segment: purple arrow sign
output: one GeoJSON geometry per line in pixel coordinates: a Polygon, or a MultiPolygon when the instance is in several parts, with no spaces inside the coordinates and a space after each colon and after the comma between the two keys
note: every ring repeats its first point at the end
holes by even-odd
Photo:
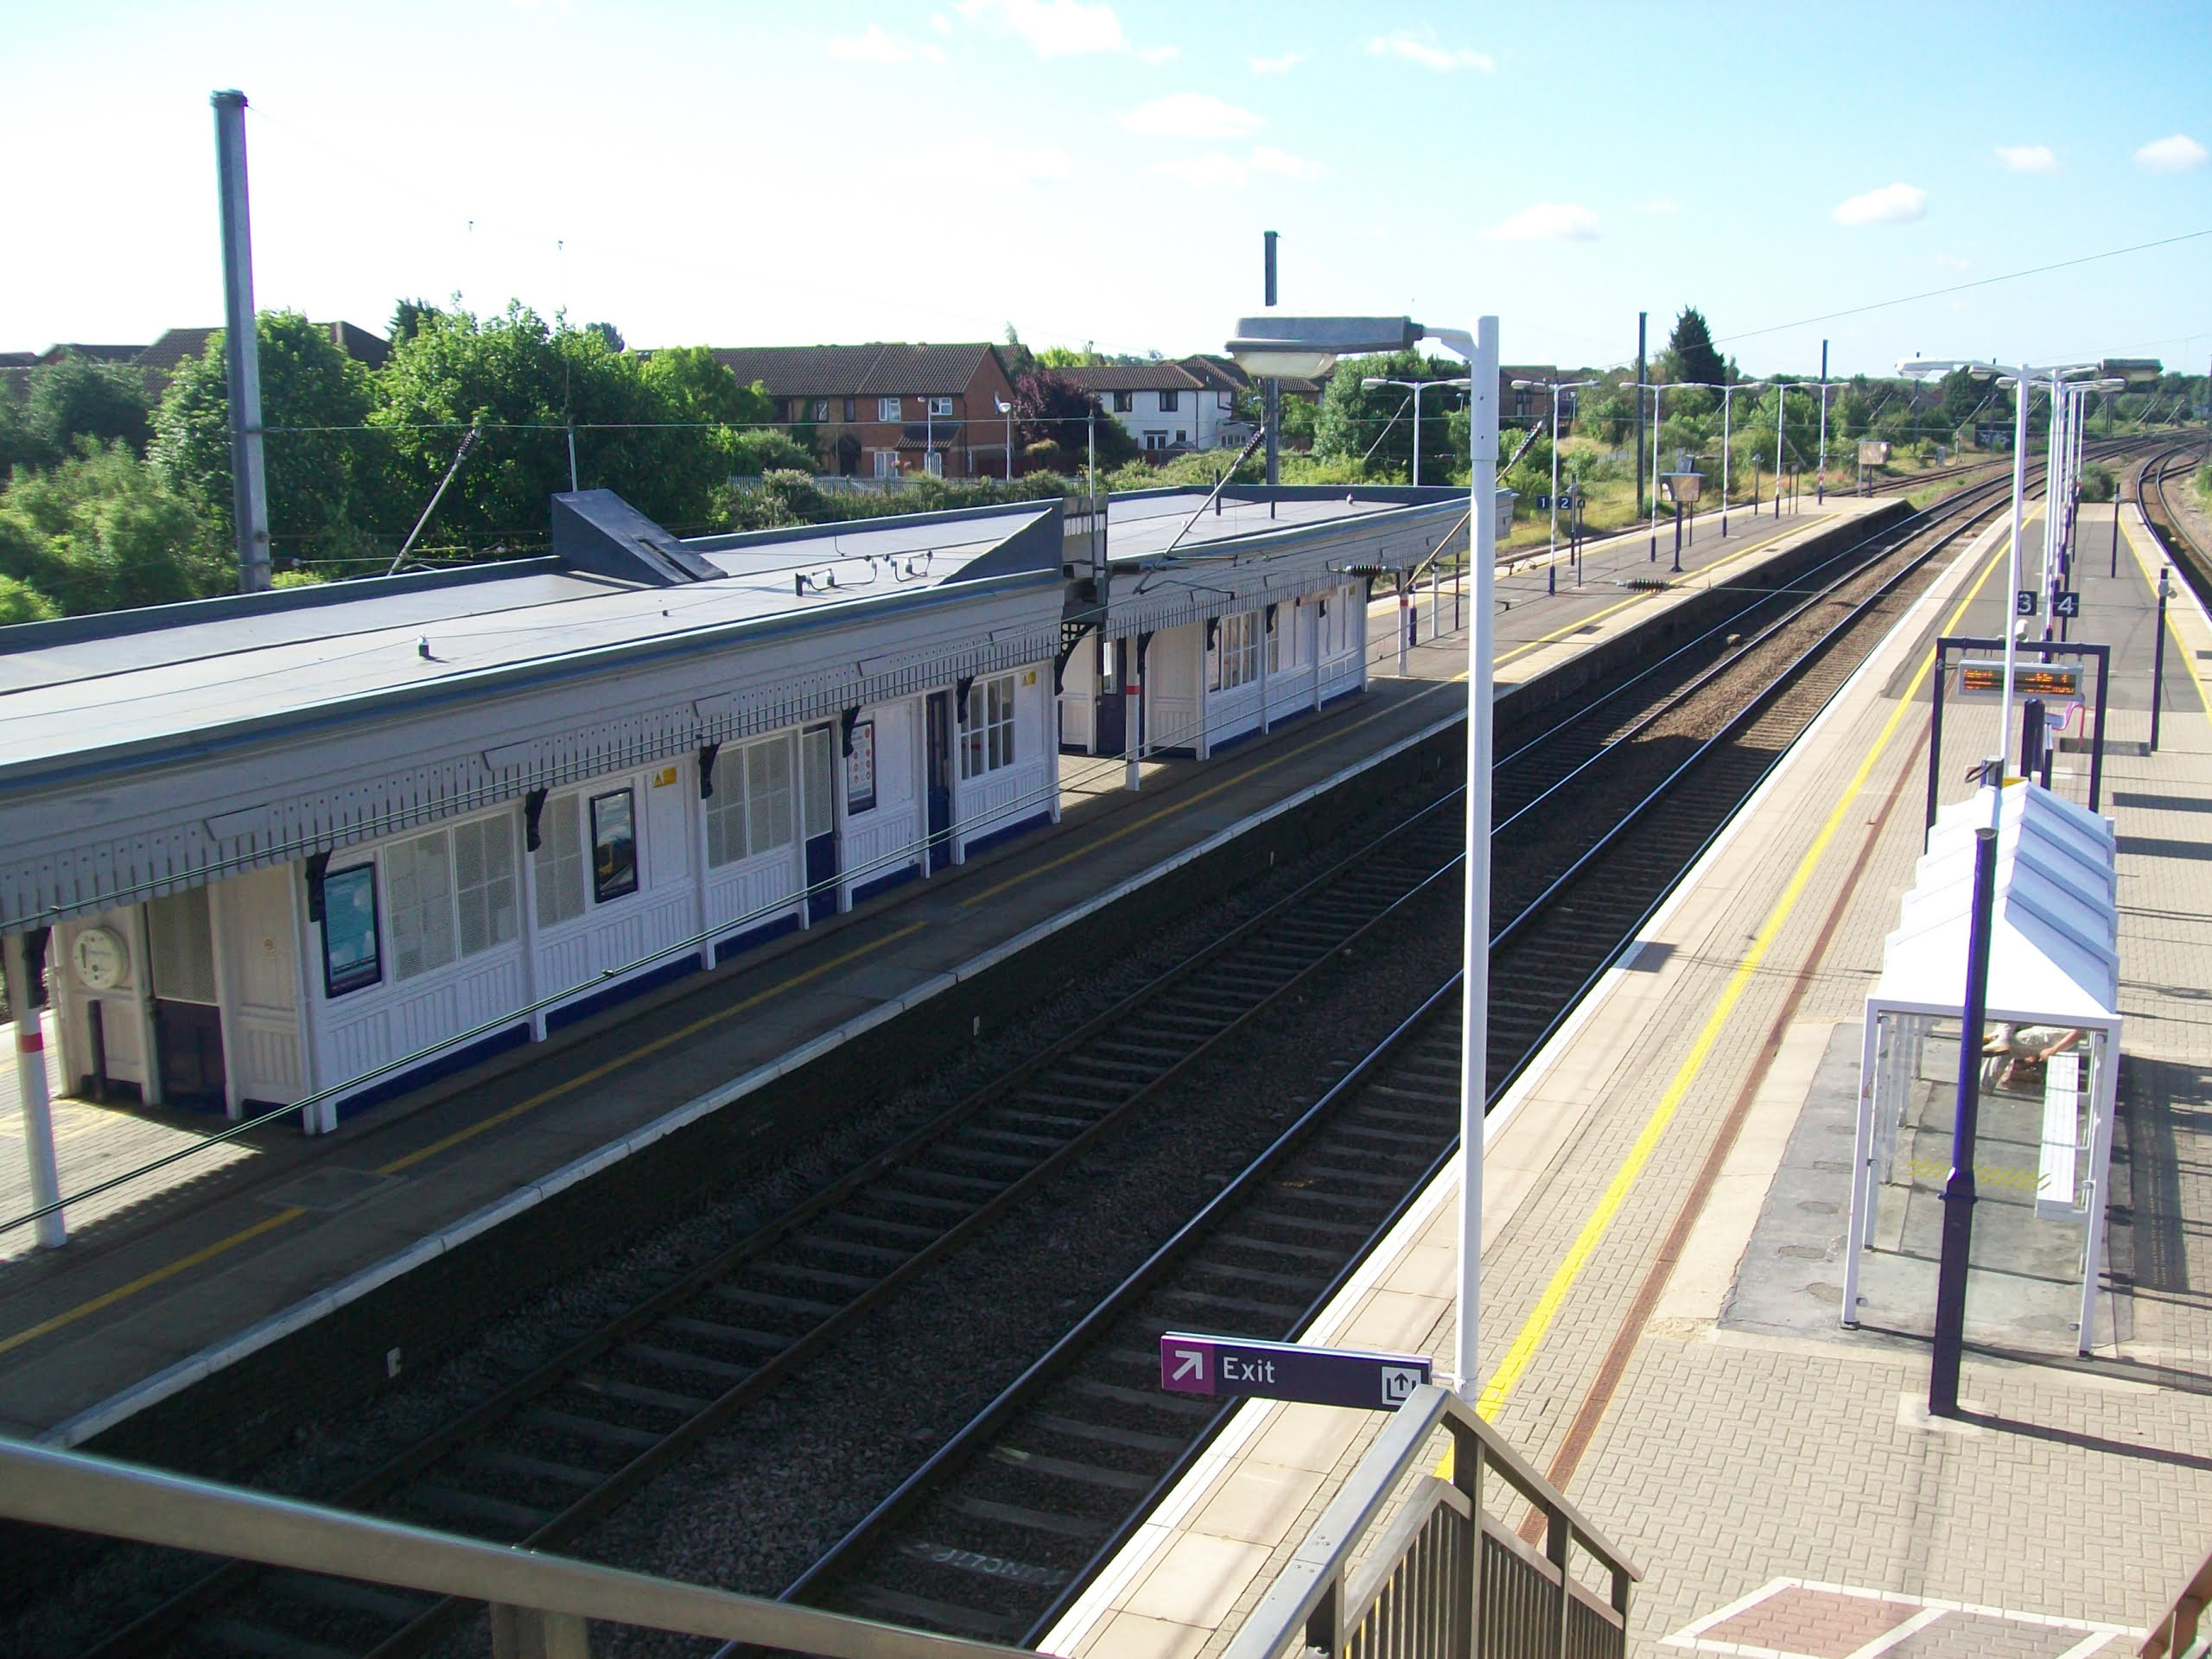
{"type": "Polygon", "coordinates": [[[1160,1386],[1164,1390],[1207,1396],[1254,1396],[1373,1409],[1394,1410],[1419,1386],[1431,1381],[1432,1362],[1427,1356],[1379,1351],[1325,1349],[1298,1344],[1182,1332],[1167,1332],[1160,1339],[1160,1386]]]}

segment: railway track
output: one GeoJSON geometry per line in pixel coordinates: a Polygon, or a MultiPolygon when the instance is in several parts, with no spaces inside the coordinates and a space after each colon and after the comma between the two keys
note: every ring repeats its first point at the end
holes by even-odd
{"type": "Polygon", "coordinates": [[[2197,445],[2177,445],[2153,453],[2136,471],[2135,496],[2147,523],[2171,563],[2202,601],[2212,606],[2212,550],[2200,546],[2185,527],[2185,521],[2174,506],[2168,492],[2185,489],[2202,457],[2197,445]]]}
{"type": "MultiPolygon", "coordinates": [[[[1207,1206],[794,1585],[785,1598],[972,1635],[1033,1644],[1192,1461],[1230,1408],[1164,1395],[1157,1389],[1157,1341],[1166,1329],[1194,1327],[1274,1340],[1296,1337],[1457,1147],[1459,1021],[1455,976],[1310,1108],[1207,1206]]],[[[1488,1098],[1494,1102],[1933,574],[1931,562],[2005,499],[2001,484],[1919,523],[1866,567],[1844,573],[1649,707],[1620,743],[1645,748],[1656,775],[1598,831],[1560,851],[1560,791],[1600,758],[1592,754],[1524,805],[1513,806],[1501,786],[1496,864],[1523,893],[1493,910],[1510,918],[1492,932],[1488,1098]],[[1717,701],[1726,709],[1703,738],[1678,744],[1673,721],[1717,701]],[[1527,855],[1532,847],[1553,849],[1554,868],[1527,855]]]]}
{"type": "MultiPolygon", "coordinates": [[[[340,1504],[541,1548],[563,1544],[771,1390],[1132,1117],[1147,1101],[1372,931],[1414,904],[1452,905],[1461,823],[1448,794],[1387,829],[1189,958],[808,1199],[454,1419],[332,1498],[340,1504]]],[[[1500,934],[1500,976],[1541,973],[1541,1019],[1494,1029],[1490,1064],[1494,1084],[1560,1016],[1617,944],[1618,925],[1581,925],[1570,893],[1629,823],[1649,820],[1682,742],[1666,725],[1712,686],[1741,677],[1741,664],[1925,533],[1918,528],[1867,536],[1821,566],[1819,592],[1747,593],[1730,617],[1634,676],[1513,737],[1496,771],[1502,893],[1529,893],[1551,925],[1500,934]],[[1626,779],[1648,798],[1627,819],[1609,810],[1626,779]]],[[[1294,1327],[1414,1189],[1456,1125],[1457,1028],[1432,1020],[1319,1103],[1263,1161],[1280,1200],[1211,1243],[1194,1281],[1151,1288],[1186,1322],[1294,1327]]],[[[393,1656],[423,1650],[467,1605],[232,1564],[219,1567],[91,1649],[103,1659],[152,1652],[393,1656]]],[[[1106,1393],[1052,1428],[1090,1456],[981,1459],[995,1478],[1089,1481],[1113,1513],[1071,1519],[1054,1564],[1002,1554],[1041,1573],[1025,1590],[1055,1597],[1206,1425],[1187,1414],[1168,1431],[1128,1426],[1175,1408],[1106,1393]]],[[[1639,861],[1638,893],[1671,880],[1659,858],[1639,861]]],[[[939,1621],[883,1602],[875,1610],[925,1624],[939,1621]]],[[[1958,518],[1963,496],[1916,524],[1958,518]]]]}

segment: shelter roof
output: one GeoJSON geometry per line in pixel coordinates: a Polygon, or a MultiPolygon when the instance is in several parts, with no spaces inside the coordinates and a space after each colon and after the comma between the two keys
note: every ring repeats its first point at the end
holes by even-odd
{"type": "MultiPolygon", "coordinates": [[[[2105,821],[2037,785],[2023,783],[2005,789],[1999,806],[1997,877],[1987,997],[1988,1018],[2043,1024],[2117,1028],[2118,938],[2113,839],[2105,821]]],[[[1941,813],[1901,910],[1901,925],[1886,939],[1882,975],[1869,999],[1869,1007],[1956,1014],[1963,1006],[1972,900],[1976,828],[1988,822],[1989,796],[1985,791],[1941,813]]]]}

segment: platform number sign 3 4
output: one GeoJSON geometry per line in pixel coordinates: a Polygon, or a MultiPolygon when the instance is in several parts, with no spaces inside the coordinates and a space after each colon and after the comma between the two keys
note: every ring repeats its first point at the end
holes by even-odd
{"type": "Polygon", "coordinates": [[[2015,613],[2020,616],[2033,616],[2038,613],[2038,595],[2034,589],[2022,589],[2016,592],[2015,605],[2015,613]]]}
{"type": "Polygon", "coordinates": [[[2080,600],[2078,592],[2072,590],[2061,590],[2053,594],[2053,615],[2064,619],[2077,619],[2080,614],[2080,600]]]}

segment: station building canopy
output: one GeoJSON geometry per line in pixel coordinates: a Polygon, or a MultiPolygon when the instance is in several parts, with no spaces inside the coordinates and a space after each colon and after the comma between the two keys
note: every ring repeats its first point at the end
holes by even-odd
{"type": "Polygon", "coordinates": [[[1230,486],[1210,506],[1205,489],[1186,488],[1116,494],[1109,504],[1106,543],[1111,572],[1109,627],[1116,633],[1165,629],[1318,591],[1337,582],[1386,572],[1409,573],[1439,552],[1462,553],[1467,543],[1468,493],[1465,488],[1390,486],[1230,486]]]}
{"type": "Polygon", "coordinates": [[[0,628],[0,931],[18,931],[264,864],[290,861],[572,780],[1054,657],[1062,612],[1062,509],[1058,500],[680,541],[606,491],[555,498],[553,554],[543,557],[0,628]]]}

